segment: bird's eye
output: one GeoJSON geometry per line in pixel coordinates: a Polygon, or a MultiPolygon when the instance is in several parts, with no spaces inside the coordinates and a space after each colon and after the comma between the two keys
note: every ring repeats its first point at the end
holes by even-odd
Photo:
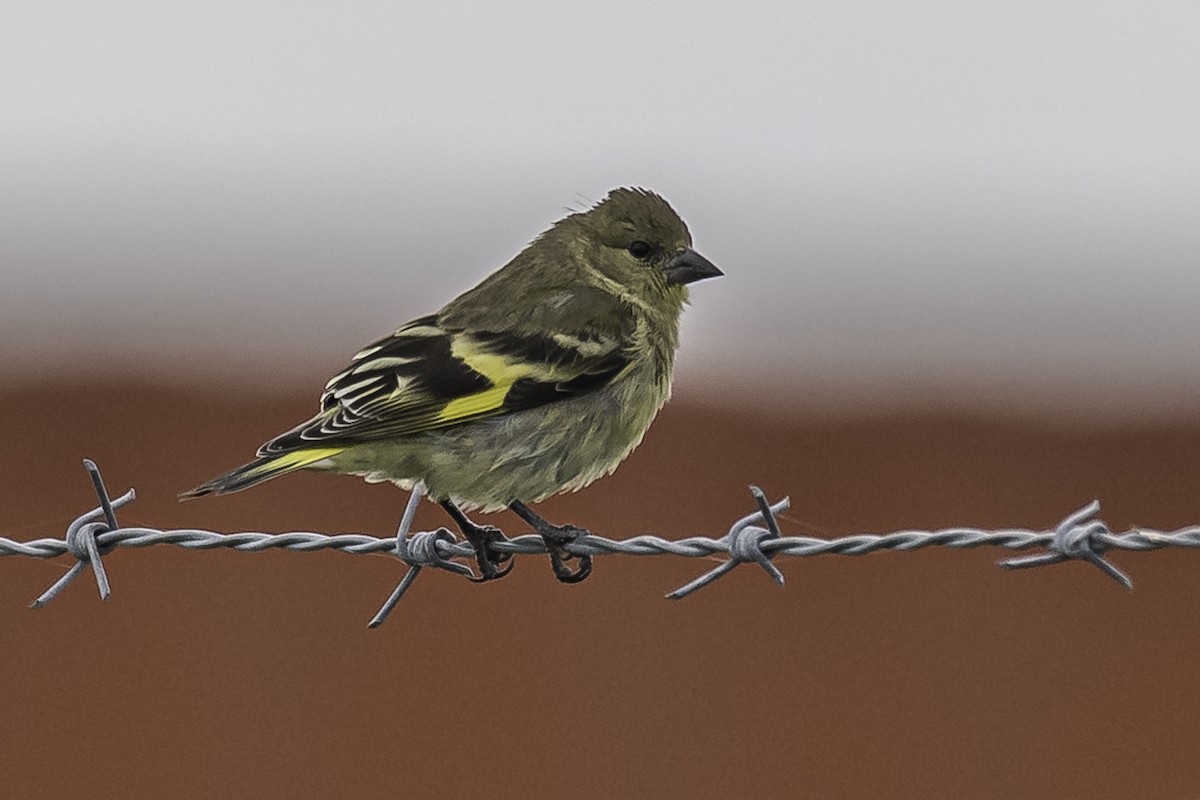
{"type": "Polygon", "coordinates": [[[644,260],[650,256],[654,251],[653,246],[647,242],[642,240],[635,240],[628,245],[628,252],[636,258],[640,260],[644,260]]]}

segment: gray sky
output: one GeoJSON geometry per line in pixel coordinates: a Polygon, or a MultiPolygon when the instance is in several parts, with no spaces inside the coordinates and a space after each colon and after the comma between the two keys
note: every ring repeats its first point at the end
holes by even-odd
{"type": "Polygon", "coordinates": [[[657,189],[688,219],[697,244],[728,276],[698,285],[686,320],[680,391],[707,387],[790,403],[977,402],[1004,408],[1055,404],[1073,410],[1192,410],[1200,394],[1200,10],[1195,2],[973,2],[858,3],[842,2],[504,4],[292,3],[9,2],[0,14],[0,364],[10,381],[115,362],[153,370],[162,380],[259,376],[318,385],[362,344],[471,286],[571,206],[631,183],[657,189]]]}

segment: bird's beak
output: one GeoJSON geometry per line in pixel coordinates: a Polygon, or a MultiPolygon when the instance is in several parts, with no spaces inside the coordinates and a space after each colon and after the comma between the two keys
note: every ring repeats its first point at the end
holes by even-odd
{"type": "Polygon", "coordinates": [[[708,278],[721,276],[725,274],[706,258],[690,248],[686,248],[678,252],[671,260],[664,269],[668,284],[682,285],[708,278]]]}

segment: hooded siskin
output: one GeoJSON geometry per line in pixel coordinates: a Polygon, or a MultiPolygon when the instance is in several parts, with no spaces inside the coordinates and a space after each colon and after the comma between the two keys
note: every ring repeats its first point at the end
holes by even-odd
{"type": "Polygon", "coordinates": [[[680,315],[688,297],[687,283],[722,273],[693,249],[687,226],[661,197],[646,190],[620,188],[587,211],[570,214],[553,225],[498,271],[433,314],[413,321],[357,353],[349,366],[326,384],[318,415],[261,446],[255,461],[193,489],[182,497],[233,492],[301,468],[359,475],[370,481],[392,481],[406,488],[423,481],[429,496],[469,509],[498,510],[515,502],[534,503],[561,491],[576,490],[609,473],[638,445],[656,414],[669,397],[680,315]]]}

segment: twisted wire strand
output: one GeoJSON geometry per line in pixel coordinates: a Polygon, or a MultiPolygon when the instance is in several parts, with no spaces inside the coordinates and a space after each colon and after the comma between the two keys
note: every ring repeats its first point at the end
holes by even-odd
{"type": "MultiPolygon", "coordinates": [[[[1127,576],[1103,557],[1110,550],[1148,551],[1174,547],[1200,548],[1200,525],[1167,532],[1139,528],[1115,535],[1098,517],[1099,503],[1094,501],[1064,518],[1053,530],[950,528],[932,531],[908,530],[885,534],[856,534],[830,539],[781,535],[775,515],[790,507],[787,497],[771,505],[757,486],[750,489],[759,509],[734,523],[721,538],[696,536],[673,541],[649,534],[618,540],[595,535],[582,536],[564,547],[573,555],[679,556],[693,558],[724,556],[729,560],[665,596],[677,600],[713,582],[742,563],[755,562],[780,586],[785,578],[772,561],[776,556],[809,557],[824,555],[860,556],[884,550],[907,552],[930,547],[971,548],[988,546],[1017,551],[1040,548],[1042,552],[1001,560],[998,565],[1010,569],[1037,567],[1074,559],[1087,561],[1128,589],[1133,585],[1127,576]]],[[[384,537],[359,534],[330,535],[308,531],[280,533],[250,532],[222,533],[199,529],[162,529],[119,526],[115,510],[133,500],[134,490],[110,501],[94,462],[84,461],[101,504],[73,521],[64,539],[44,538],[22,542],[0,536],[0,555],[47,559],[69,554],[77,560],[73,567],[33,604],[37,608],[49,602],[88,566],[93,568],[102,599],[110,594],[102,557],[116,548],[136,548],[167,544],[194,550],[226,548],[246,552],[280,549],[302,552],[330,550],[354,554],[390,553],[407,563],[410,569],[369,625],[374,628],[383,622],[424,568],[432,567],[472,576],[471,568],[455,560],[474,557],[473,548],[443,528],[432,532],[408,532],[423,489],[414,490],[396,536],[384,537]]],[[[496,550],[515,555],[547,554],[548,550],[542,537],[531,533],[493,544],[496,550]]]]}
{"type": "MultiPolygon", "coordinates": [[[[100,533],[95,539],[101,548],[142,548],[160,545],[172,545],[193,550],[231,549],[243,552],[259,552],[276,549],[306,552],[329,550],[353,554],[396,553],[396,538],[354,533],[333,535],[307,531],[279,533],[253,532],[224,533],[201,529],[160,529],[141,527],[122,527],[100,533]]],[[[810,557],[822,555],[862,556],[884,550],[907,552],[933,547],[964,549],[989,546],[1018,551],[1050,545],[1054,537],[1054,530],[948,528],[931,531],[908,530],[885,534],[854,534],[831,539],[789,536],[763,543],[762,550],[769,556],[810,557]]],[[[572,554],[644,556],[666,555],[696,558],[730,554],[730,546],[727,540],[698,536],[670,541],[650,534],[616,540],[596,535],[584,536],[564,546],[572,554]]],[[[1095,543],[1108,550],[1148,551],[1175,547],[1200,548],[1200,525],[1172,531],[1133,529],[1120,534],[1108,533],[1094,537],[1095,543]]],[[[21,542],[0,536],[0,555],[50,559],[69,553],[65,539],[45,538],[21,542]]],[[[496,550],[517,555],[546,554],[547,549],[541,537],[529,533],[492,545],[496,550]]],[[[447,558],[466,558],[474,555],[470,544],[460,541],[453,544],[438,543],[437,551],[447,558]]]]}

